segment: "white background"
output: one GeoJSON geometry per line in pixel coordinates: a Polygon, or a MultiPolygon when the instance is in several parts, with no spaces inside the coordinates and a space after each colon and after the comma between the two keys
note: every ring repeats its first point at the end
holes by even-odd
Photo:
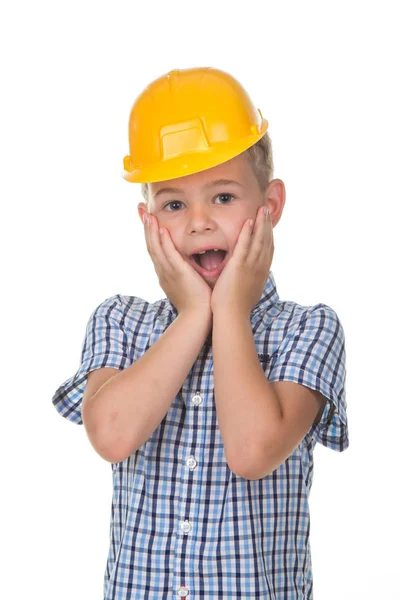
{"type": "Polygon", "coordinates": [[[347,355],[347,394],[350,448],[341,454],[316,445],[314,482],[310,496],[314,600],[398,599],[399,476],[398,421],[399,325],[398,290],[399,116],[399,40],[396,2],[209,2],[47,1],[3,3],[0,16],[1,84],[1,130],[2,360],[2,569],[1,596],[10,600],[33,597],[63,600],[100,600],[108,546],[112,487],[111,466],[92,449],[83,428],[61,418],[50,401],[57,387],[77,371],[88,315],[106,298],[115,294],[136,295],[152,302],[164,296],[148,253],[136,205],[141,201],[140,184],[129,184],[121,177],[123,157],[128,153],[127,121],[133,101],[149,82],[171,69],[210,65],[230,72],[243,84],[268,121],[274,150],[275,176],[285,181],[287,196],[283,216],[274,230],[275,250],[272,268],[280,298],[309,306],[323,301],[336,311],[345,330],[347,355]]]}

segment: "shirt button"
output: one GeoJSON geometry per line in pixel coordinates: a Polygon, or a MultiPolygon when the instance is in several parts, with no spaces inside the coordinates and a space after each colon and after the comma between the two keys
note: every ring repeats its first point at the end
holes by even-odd
{"type": "Polygon", "coordinates": [[[192,528],[190,522],[187,520],[185,520],[185,521],[181,523],[181,529],[184,533],[188,533],[191,529],[192,528]]]}
{"type": "Polygon", "coordinates": [[[194,456],[190,455],[186,462],[186,463],[188,467],[192,470],[196,467],[197,463],[197,462],[194,457],[194,456]]]}
{"type": "Polygon", "coordinates": [[[189,593],[189,589],[186,587],[182,585],[178,590],[177,592],[178,596],[182,597],[186,597],[189,593]]]}
{"type": "Polygon", "coordinates": [[[192,398],[192,404],[196,406],[199,406],[202,402],[203,400],[201,395],[197,392],[192,398]]]}

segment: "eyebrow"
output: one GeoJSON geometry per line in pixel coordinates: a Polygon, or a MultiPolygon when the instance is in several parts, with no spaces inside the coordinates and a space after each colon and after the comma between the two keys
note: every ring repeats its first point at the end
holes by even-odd
{"type": "MultiPolygon", "coordinates": [[[[223,185],[236,185],[242,188],[245,187],[237,181],[226,179],[219,179],[208,183],[203,186],[203,189],[208,189],[212,187],[223,185]]],[[[178,188],[173,188],[163,188],[157,191],[154,195],[154,200],[158,196],[164,193],[183,193],[185,190],[178,188]]]]}

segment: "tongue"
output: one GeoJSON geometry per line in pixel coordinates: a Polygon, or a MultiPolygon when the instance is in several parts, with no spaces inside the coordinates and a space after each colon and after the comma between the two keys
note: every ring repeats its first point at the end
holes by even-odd
{"type": "Polygon", "coordinates": [[[218,251],[210,250],[205,253],[200,255],[200,262],[202,267],[209,270],[215,269],[217,267],[222,263],[225,257],[226,252],[219,250],[218,251]]]}

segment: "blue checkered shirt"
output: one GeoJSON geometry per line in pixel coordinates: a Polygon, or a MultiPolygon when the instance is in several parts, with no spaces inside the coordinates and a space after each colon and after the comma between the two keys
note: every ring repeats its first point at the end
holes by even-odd
{"type": "MultiPolygon", "coordinates": [[[[211,332],[166,415],[146,443],[121,463],[112,463],[113,493],[111,507],[110,542],[104,577],[104,600],[173,600],[186,597],[190,600],[232,599],[313,600],[313,584],[310,545],[309,495],[313,476],[313,450],[316,442],[340,452],[349,446],[345,394],[345,342],[343,328],[334,310],[325,304],[306,306],[279,299],[271,271],[261,298],[251,313],[252,330],[260,363],[269,381],[291,381],[321,392],[328,399],[319,422],[315,422],[293,453],[272,473],[258,480],[248,480],[233,473],[227,464],[215,407],[211,332]]],[[[107,366],[122,370],[134,363],[155,343],[177,316],[176,308],[166,297],[152,304],[136,296],[115,295],[103,301],[90,316],[83,345],[79,369],[56,390],[52,402],[60,415],[77,424],[82,424],[81,404],[88,372],[107,366]]]]}

